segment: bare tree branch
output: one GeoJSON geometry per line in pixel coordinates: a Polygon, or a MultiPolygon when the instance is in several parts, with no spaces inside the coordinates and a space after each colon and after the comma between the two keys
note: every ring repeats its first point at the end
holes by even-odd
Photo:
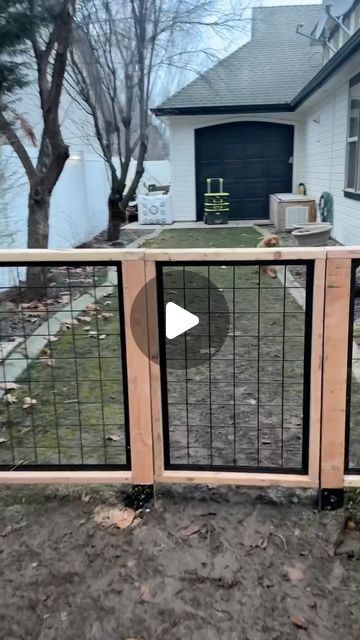
{"type": "Polygon", "coordinates": [[[34,166],[27,152],[25,147],[14,129],[0,108],[0,130],[7,140],[19,158],[22,164],[30,182],[34,180],[36,176],[36,171],[34,166]]]}

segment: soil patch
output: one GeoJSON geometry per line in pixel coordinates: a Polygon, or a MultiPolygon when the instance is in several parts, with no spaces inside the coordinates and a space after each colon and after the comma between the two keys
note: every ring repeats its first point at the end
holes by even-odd
{"type": "Polygon", "coordinates": [[[342,513],[320,514],[301,501],[300,495],[273,489],[269,492],[195,487],[187,490],[163,488],[159,493],[155,509],[142,513],[140,523],[129,529],[104,528],[94,521],[93,514],[98,505],[117,504],[116,493],[92,496],[84,490],[81,499],[73,499],[58,491],[58,499],[48,492],[3,489],[0,516],[0,549],[2,569],[0,612],[1,636],[7,640],[166,640],[335,640],[340,637],[358,640],[360,625],[358,596],[360,585],[359,561],[360,535],[356,530],[342,534],[343,517],[342,513]]]}

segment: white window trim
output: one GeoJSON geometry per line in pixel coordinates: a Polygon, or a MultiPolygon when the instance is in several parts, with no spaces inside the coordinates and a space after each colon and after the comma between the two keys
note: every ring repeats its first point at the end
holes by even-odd
{"type": "Polygon", "coordinates": [[[358,135],[350,137],[349,135],[350,131],[351,113],[351,91],[354,86],[360,86],[360,74],[359,77],[355,76],[352,80],[350,80],[348,92],[348,104],[347,127],[346,150],[346,156],[345,179],[344,192],[355,194],[360,194],[360,144],[360,117],[359,120],[359,128],[358,135]],[[355,186],[350,188],[348,185],[349,167],[350,145],[355,143],[357,145],[356,154],[355,179],[355,186]]]}

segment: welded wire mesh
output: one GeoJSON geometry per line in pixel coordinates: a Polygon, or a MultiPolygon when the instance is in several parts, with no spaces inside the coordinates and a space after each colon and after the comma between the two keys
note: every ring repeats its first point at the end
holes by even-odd
{"type": "Polygon", "coordinates": [[[293,472],[308,472],[310,367],[313,281],[313,262],[286,263],[282,261],[267,266],[277,270],[273,278],[262,269],[266,264],[242,263],[162,264],[158,266],[158,286],[159,314],[163,321],[160,333],[160,345],[164,426],[164,456],[166,469],[206,469],[293,472]],[[171,341],[165,338],[165,309],[170,301],[199,316],[199,325],[171,341]],[[199,285],[196,275],[201,275],[206,285],[199,285]],[[219,297],[219,292],[226,302],[226,311],[219,297]],[[226,335],[220,335],[226,323],[226,335]]]}
{"type": "Polygon", "coordinates": [[[4,469],[129,468],[126,368],[123,328],[122,291],[121,269],[104,264],[91,265],[78,263],[69,266],[55,265],[31,265],[28,281],[24,280],[25,271],[22,264],[17,267],[17,285],[0,290],[0,467],[4,469]]]}
{"type": "Polygon", "coordinates": [[[360,281],[360,261],[354,260],[352,266],[351,287],[349,319],[348,379],[346,435],[346,452],[345,467],[346,471],[356,474],[360,474],[360,299],[358,294],[360,281]]]}

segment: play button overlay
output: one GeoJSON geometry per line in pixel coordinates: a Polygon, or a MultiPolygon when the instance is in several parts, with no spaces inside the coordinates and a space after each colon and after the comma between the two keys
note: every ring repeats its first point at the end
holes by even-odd
{"type": "Polygon", "coordinates": [[[155,362],[168,371],[183,371],[190,375],[205,381],[209,375],[210,360],[215,363],[210,367],[213,374],[216,370],[220,360],[231,360],[234,356],[234,339],[232,330],[233,314],[233,306],[235,302],[235,292],[233,288],[233,268],[220,265],[211,266],[176,263],[172,265],[162,263],[158,268],[158,277],[150,280],[144,288],[140,290],[134,301],[131,312],[131,331],[138,348],[155,362]],[[148,313],[154,318],[157,312],[158,326],[152,325],[150,317],[150,350],[147,331],[144,326],[144,313],[145,301],[147,301],[148,313]],[[156,339],[158,333],[158,344],[156,339]]]}
{"type": "Polygon", "coordinates": [[[199,317],[191,313],[174,303],[171,302],[166,305],[166,336],[170,341],[185,333],[199,324],[199,317]]]}

